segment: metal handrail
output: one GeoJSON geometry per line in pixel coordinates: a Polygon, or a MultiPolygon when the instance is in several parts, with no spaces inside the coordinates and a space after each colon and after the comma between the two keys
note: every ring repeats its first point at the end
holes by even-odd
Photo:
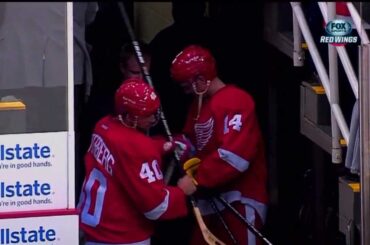
{"type": "MultiPolygon", "coordinates": [[[[348,1],[347,6],[354,23],[356,27],[361,40],[362,45],[360,49],[360,79],[357,79],[347,53],[343,46],[335,46],[341,60],[355,96],[360,102],[360,140],[361,192],[361,245],[370,245],[370,235],[369,231],[370,223],[370,211],[369,207],[370,199],[370,162],[369,158],[370,154],[370,142],[369,137],[370,125],[369,121],[370,115],[369,111],[370,101],[369,97],[370,85],[369,87],[370,67],[370,46],[369,39],[365,30],[362,19],[352,3],[348,1]],[[360,82],[360,89],[359,88],[359,80],[360,82]]],[[[338,103],[335,97],[337,91],[328,90],[330,87],[336,89],[333,83],[337,82],[333,68],[336,63],[331,60],[337,58],[333,48],[329,48],[329,62],[331,62],[331,73],[333,73],[332,84],[329,84],[329,78],[316,47],[302,10],[300,3],[296,2],[290,2],[296,19],[292,21],[298,21],[300,27],[307,44],[314,63],[326,92],[327,97],[330,103],[332,115],[337,123],[331,124],[339,127],[341,132],[348,144],[349,132],[348,127],[338,103]]],[[[320,2],[318,3],[326,24],[329,19],[328,11],[332,14],[335,9],[333,5],[328,6],[326,3],[320,2]]],[[[294,38],[298,35],[299,31],[294,31],[294,38]]]]}
{"type": "Polygon", "coordinates": [[[369,39],[365,30],[362,19],[358,12],[354,6],[352,2],[348,2],[347,5],[348,9],[350,13],[359,35],[361,39],[362,44],[369,44],[369,39]]]}
{"type": "Polygon", "coordinates": [[[327,96],[329,102],[336,120],[340,126],[340,129],[343,136],[347,143],[349,142],[349,131],[348,126],[344,118],[340,108],[336,107],[332,102],[332,97],[331,93],[329,77],[316,46],[304,15],[300,2],[291,2],[291,5],[300,27],[303,35],[307,43],[308,49],[311,55],[321,81],[324,87],[326,96],[327,96]],[[340,112],[339,114],[338,109],[340,112]]]}
{"type": "Polygon", "coordinates": [[[321,57],[317,49],[316,45],[314,41],[306,20],[303,13],[300,2],[291,2],[291,5],[293,9],[293,13],[294,13],[296,17],[303,35],[308,47],[308,49],[311,55],[319,76],[321,80],[328,98],[329,102],[331,101],[330,89],[329,82],[329,78],[324,65],[323,64],[321,57]]]}

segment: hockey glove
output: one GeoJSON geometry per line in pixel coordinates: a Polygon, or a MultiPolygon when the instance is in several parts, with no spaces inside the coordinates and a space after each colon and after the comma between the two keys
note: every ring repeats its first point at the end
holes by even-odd
{"type": "Polygon", "coordinates": [[[183,168],[187,175],[188,175],[192,178],[195,185],[198,185],[197,181],[194,179],[194,175],[196,174],[197,167],[198,168],[201,161],[199,158],[198,158],[195,157],[188,160],[183,164],[183,168]]]}
{"type": "Polygon", "coordinates": [[[180,159],[181,164],[182,163],[195,155],[195,148],[190,141],[185,135],[179,135],[174,138],[175,147],[174,151],[176,152],[180,159]]]}
{"type": "Polygon", "coordinates": [[[179,157],[181,163],[182,163],[191,157],[195,155],[195,148],[191,143],[189,139],[188,139],[183,135],[178,135],[180,136],[175,136],[173,141],[169,141],[164,143],[163,146],[163,152],[166,154],[173,152],[177,152],[176,153],[179,157]]]}

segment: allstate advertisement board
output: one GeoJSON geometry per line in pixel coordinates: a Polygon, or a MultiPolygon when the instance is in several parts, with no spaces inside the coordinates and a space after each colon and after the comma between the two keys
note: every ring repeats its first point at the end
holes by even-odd
{"type": "Polygon", "coordinates": [[[68,169],[67,158],[68,154],[67,149],[67,132],[54,132],[52,133],[18,134],[14,135],[2,135],[0,143],[0,212],[23,211],[67,208],[68,169]]]}
{"type": "Polygon", "coordinates": [[[9,219],[0,219],[0,245],[11,244],[26,244],[71,245],[78,245],[78,215],[63,215],[61,216],[55,216],[33,217],[9,219]]]}

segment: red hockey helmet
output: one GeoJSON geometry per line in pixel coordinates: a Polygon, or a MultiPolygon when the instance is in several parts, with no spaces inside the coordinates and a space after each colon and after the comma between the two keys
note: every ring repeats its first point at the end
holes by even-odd
{"type": "Polygon", "coordinates": [[[134,78],[129,79],[125,80],[115,93],[115,110],[117,114],[127,113],[134,116],[145,117],[154,114],[158,111],[160,104],[159,98],[151,87],[142,80],[134,78]]]}
{"type": "Polygon", "coordinates": [[[172,62],[171,69],[171,75],[174,80],[180,82],[191,81],[195,76],[200,75],[204,76],[208,80],[212,80],[216,77],[217,73],[216,68],[216,63],[214,58],[208,49],[202,47],[197,45],[190,45],[178,54],[172,62]]]}

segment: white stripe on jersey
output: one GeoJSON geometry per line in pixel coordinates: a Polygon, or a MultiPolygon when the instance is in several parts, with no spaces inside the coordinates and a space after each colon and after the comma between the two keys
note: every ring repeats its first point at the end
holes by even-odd
{"type": "Polygon", "coordinates": [[[168,208],[169,198],[169,192],[167,189],[163,189],[166,191],[166,195],[164,199],[158,206],[151,210],[145,213],[144,212],[145,217],[151,220],[155,220],[159,218],[162,214],[166,212],[168,208]]]}
{"type": "Polygon", "coordinates": [[[247,170],[249,166],[249,161],[248,161],[234,153],[230,151],[220,148],[219,147],[218,151],[220,158],[227,162],[228,163],[233,167],[239,171],[239,172],[243,172],[247,170]]]}

